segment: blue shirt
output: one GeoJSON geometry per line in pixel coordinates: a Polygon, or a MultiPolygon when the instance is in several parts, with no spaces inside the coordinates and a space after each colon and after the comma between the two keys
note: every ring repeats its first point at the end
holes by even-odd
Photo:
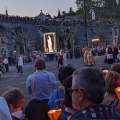
{"type": "Polygon", "coordinates": [[[58,118],[58,120],[67,120],[68,116],[70,116],[76,112],[76,110],[71,108],[66,107],[64,111],[62,112],[58,118]]]}
{"type": "Polygon", "coordinates": [[[67,120],[68,116],[71,116],[71,114],[64,111],[65,112],[62,112],[58,118],[58,120],[67,120]]]}
{"type": "Polygon", "coordinates": [[[62,108],[61,103],[64,99],[64,90],[60,88],[59,88],[55,90],[54,90],[50,99],[49,100],[48,104],[51,110],[52,109],[58,109],[62,108]]]}
{"type": "MultiPolygon", "coordinates": [[[[49,72],[48,73],[48,74],[44,72],[46,71],[45,70],[39,71],[38,69],[35,73],[34,87],[34,98],[37,99],[41,100],[48,99],[50,98],[52,94],[52,90],[49,77],[50,76],[51,79],[53,83],[53,87],[55,88],[56,83],[56,79],[53,73],[49,72]],[[49,76],[48,75],[49,74],[49,76]]],[[[32,74],[28,76],[26,84],[26,87],[28,94],[32,94],[32,83],[34,75],[34,74],[32,74]]]]}

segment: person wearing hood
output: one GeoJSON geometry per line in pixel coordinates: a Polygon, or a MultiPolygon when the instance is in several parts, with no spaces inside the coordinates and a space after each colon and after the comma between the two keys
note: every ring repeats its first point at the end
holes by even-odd
{"type": "Polygon", "coordinates": [[[2,97],[0,97],[0,120],[12,120],[12,118],[9,111],[7,104],[4,98],[2,97]]]}

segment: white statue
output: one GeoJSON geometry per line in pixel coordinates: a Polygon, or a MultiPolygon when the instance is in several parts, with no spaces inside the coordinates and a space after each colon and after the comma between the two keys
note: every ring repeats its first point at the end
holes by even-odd
{"type": "Polygon", "coordinates": [[[51,37],[49,35],[47,39],[49,52],[53,52],[52,44],[51,37]]]}
{"type": "Polygon", "coordinates": [[[119,0],[116,0],[117,6],[119,4],[119,0]]]}
{"type": "Polygon", "coordinates": [[[92,20],[95,20],[95,13],[93,9],[92,12],[92,20]]]}

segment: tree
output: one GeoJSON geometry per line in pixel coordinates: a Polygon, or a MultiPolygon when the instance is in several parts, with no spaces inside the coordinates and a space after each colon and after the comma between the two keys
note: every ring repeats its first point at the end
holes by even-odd
{"type": "Polygon", "coordinates": [[[72,7],[70,7],[69,12],[70,13],[74,12],[72,7]]]}
{"type": "Polygon", "coordinates": [[[72,15],[76,15],[76,13],[74,12],[72,7],[70,7],[68,15],[71,16],[72,15]]]}
{"type": "MultiPolygon", "coordinates": [[[[119,15],[120,11],[120,4],[118,1],[118,5],[116,1],[117,0],[86,0],[86,6],[87,18],[91,18],[89,17],[90,15],[88,14],[92,14],[90,12],[92,8],[95,12],[96,14],[97,19],[98,18],[104,18],[102,17],[106,18],[106,14],[109,18],[111,13],[112,17],[118,16],[117,17],[117,18],[119,17],[120,19],[120,13],[119,15]]],[[[82,11],[80,13],[84,12],[83,11],[83,0],[76,0],[76,2],[78,10],[82,11]]]]}
{"type": "MultiPolygon", "coordinates": [[[[79,13],[81,19],[85,18],[84,17],[84,13],[83,4],[83,0],[76,0],[77,7],[78,9],[77,13],[79,13]]],[[[90,11],[92,8],[92,2],[91,4],[92,0],[86,0],[86,12],[87,14],[86,15],[87,19],[91,19],[91,15],[90,11]]]]}
{"type": "Polygon", "coordinates": [[[13,40],[12,38],[14,44],[18,47],[19,47],[21,53],[25,53],[27,50],[28,49],[27,46],[29,42],[29,32],[27,28],[21,27],[16,27],[18,28],[14,28],[16,29],[12,31],[12,36],[13,40]]]}
{"type": "Polygon", "coordinates": [[[62,11],[62,16],[64,17],[68,15],[69,14],[64,11],[62,11]]]}
{"type": "Polygon", "coordinates": [[[106,40],[106,35],[103,27],[100,27],[99,31],[98,32],[98,36],[99,40],[101,43],[101,44],[105,42],[106,40]]]}

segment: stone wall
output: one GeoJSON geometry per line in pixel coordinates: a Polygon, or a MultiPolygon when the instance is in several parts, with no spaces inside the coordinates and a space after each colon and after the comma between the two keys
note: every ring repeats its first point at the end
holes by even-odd
{"type": "MultiPolygon", "coordinates": [[[[6,56],[11,56],[14,54],[19,54],[21,51],[25,53],[30,52],[37,50],[36,44],[38,44],[41,42],[40,33],[39,34],[40,29],[42,29],[42,33],[51,32],[55,32],[56,34],[57,46],[57,50],[61,49],[60,44],[61,44],[63,49],[67,50],[68,46],[68,42],[69,40],[71,45],[71,49],[75,50],[74,49],[74,47],[79,47],[81,48],[87,45],[86,39],[85,36],[84,22],[82,21],[68,21],[44,20],[36,19],[27,17],[11,16],[6,16],[0,15],[0,39],[1,39],[0,45],[0,49],[1,51],[3,47],[6,52],[6,56]],[[2,40],[3,38],[4,40],[3,42],[2,40]]],[[[89,44],[89,46],[92,46],[96,44],[94,43],[92,43],[92,39],[95,38],[97,38],[97,34],[100,27],[101,26],[97,23],[99,22],[87,22],[87,33],[89,44]]],[[[112,42],[112,38],[111,29],[109,26],[105,28],[106,40],[103,44],[104,45],[113,43],[112,42]]],[[[1,58],[2,54],[0,51],[0,56],[1,58]]]]}

